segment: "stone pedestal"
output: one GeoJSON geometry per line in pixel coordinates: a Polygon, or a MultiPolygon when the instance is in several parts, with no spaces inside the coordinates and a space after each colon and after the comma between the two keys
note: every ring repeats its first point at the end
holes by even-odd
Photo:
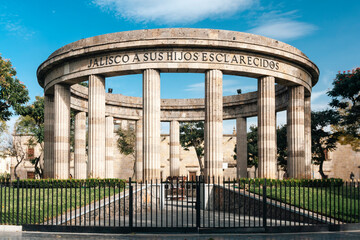
{"type": "Polygon", "coordinates": [[[88,177],[93,178],[105,178],[105,81],[104,77],[97,75],[91,75],[89,78],[89,84],[88,117],[89,130],[88,157],[88,177]]]}
{"type": "Polygon", "coordinates": [[[77,112],[75,115],[75,129],[74,140],[75,144],[74,145],[74,178],[77,179],[86,179],[87,175],[86,164],[86,113],[84,112],[77,112]]]}
{"type": "Polygon", "coordinates": [[[311,150],[312,145],[311,138],[311,97],[309,96],[310,97],[305,97],[304,108],[304,114],[305,120],[304,118],[305,123],[303,124],[305,124],[304,129],[305,127],[305,137],[304,135],[305,140],[304,145],[305,143],[305,177],[309,179],[312,179],[311,166],[312,153],[311,150]]]}
{"type": "Polygon", "coordinates": [[[275,179],[277,172],[276,149],[276,131],[275,120],[276,116],[275,109],[275,78],[270,76],[266,76],[258,79],[258,146],[259,168],[259,178],[270,178],[275,179]]]}
{"type": "Polygon", "coordinates": [[[247,125],[246,118],[241,118],[241,117],[236,119],[236,146],[237,166],[237,178],[247,178],[247,125]]]}
{"type": "Polygon", "coordinates": [[[136,155],[135,164],[135,176],[137,181],[141,181],[143,178],[143,131],[142,133],[143,129],[142,119],[138,119],[140,120],[136,121],[136,143],[135,150],[136,152],[135,157],[136,155]]]}
{"type": "Polygon", "coordinates": [[[146,69],[143,74],[143,180],[160,179],[160,75],[159,71],[152,69],[146,69]]]}
{"type": "Polygon", "coordinates": [[[205,160],[205,179],[212,178],[214,177],[216,182],[220,176],[222,180],[223,172],[222,168],[223,158],[222,148],[223,132],[223,107],[222,84],[222,78],[223,76],[221,70],[208,70],[205,75],[205,133],[205,150],[204,148],[205,154],[204,158],[205,160]]]}
{"type": "Polygon", "coordinates": [[[45,95],[44,100],[44,178],[53,178],[54,176],[54,96],[50,95],[45,95]]]}
{"type": "Polygon", "coordinates": [[[108,178],[114,178],[114,166],[113,162],[114,154],[113,150],[114,140],[114,121],[113,117],[107,115],[105,124],[106,126],[106,132],[105,130],[106,137],[105,166],[105,177],[108,178]]]}
{"type": "Polygon", "coordinates": [[[54,87],[54,144],[54,178],[59,179],[68,179],[69,177],[70,146],[70,88],[68,85],[64,85],[56,84],[54,87]]]}
{"type": "Polygon", "coordinates": [[[171,121],[170,124],[170,177],[179,176],[180,172],[180,164],[179,160],[180,152],[180,135],[179,122],[177,121],[171,121]]]}
{"type": "Polygon", "coordinates": [[[300,86],[296,86],[292,87],[289,87],[289,100],[287,112],[287,132],[288,154],[288,159],[287,170],[289,178],[305,178],[305,147],[304,142],[305,138],[304,117],[304,87],[300,86]]]}

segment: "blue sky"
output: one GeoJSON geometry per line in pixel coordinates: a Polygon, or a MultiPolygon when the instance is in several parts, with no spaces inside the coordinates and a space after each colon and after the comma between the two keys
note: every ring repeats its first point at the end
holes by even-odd
{"type": "MultiPolygon", "coordinates": [[[[80,39],[108,33],[141,29],[175,27],[210,28],[249,32],[270,37],[288,43],[303,51],[320,68],[320,80],[313,89],[312,108],[317,111],[326,108],[328,100],[325,93],[331,86],[332,80],[338,71],[349,70],[360,66],[360,1],[354,0],[337,1],[333,0],[322,0],[314,1],[308,0],[276,1],[254,0],[106,0],[81,1],[67,0],[60,1],[38,0],[0,0],[0,52],[4,58],[9,58],[17,70],[17,75],[28,87],[32,100],[38,95],[44,94],[36,79],[36,69],[53,51],[69,43],[80,39]]],[[[200,98],[204,96],[204,74],[170,74],[161,74],[161,98],[200,98]]],[[[141,75],[109,78],[105,87],[114,89],[114,93],[120,93],[133,96],[141,96],[141,75]]],[[[256,90],[256,80],[232,76],[224,76],[224,95],[236,94],[236,89],[240,88],[245,92],[256,90]]],[[[224,133],[230,133],[234,125],[234,121],[224,121],[224,133]]],[[[285,113],[278,113],[278,124],[285,124],[285,113]]],[[[247,125],[256,124],[256,118],[250,118],[247,125]]],[[[168,124],[162,124],[163,132],[167,132],[168,124]]]]}

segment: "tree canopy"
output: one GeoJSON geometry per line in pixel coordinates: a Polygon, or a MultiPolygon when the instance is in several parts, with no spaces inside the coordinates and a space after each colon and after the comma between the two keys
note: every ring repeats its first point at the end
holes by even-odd
{"type": "Polygon", "coordinates": [[[339,122],[337,124],[342,128],[338,129],[342,131],[344,135],[349,135],[355,138],[360,139],[360,67],[353,70],[341,73],[341,72],[338,73],[332,83],[333,87],[330,91],[326,92],[332,99],[329,105],[337,110],[340,116],[339,122]]]}
{"type": "Polygon", "coordinates": [[[328,152],[336,150],[336,143],[339,136],[339,132],[332,132],[330,126],[336,124],[339,120],[339,116],[332,110],[323,110],[325,111],[311,112],[311,123],[312,145],[312,163],[319,166],[319,172],[322,178],[327,178],[323,171],[323,164],[325,160],[326,162],[328,152]]]}
{"type": "Polygon", "coordinates": [[[28,91],[23,83],[19,81],[19,80],[16,76],[16,72],[9,60],[5,59],[4,60],[0,54],[0,120],[8,121],[13,114],[11,110],[11,106],[17,113],[19,108],[29,100],[28,91]]]}

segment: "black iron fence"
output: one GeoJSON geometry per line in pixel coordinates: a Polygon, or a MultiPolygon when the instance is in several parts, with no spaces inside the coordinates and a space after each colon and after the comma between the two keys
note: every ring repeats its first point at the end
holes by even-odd
{"type": "Polygon", "coordinates": [[[189,181],[184,178],[178,178],[165,181],[156,180],[140,183],[113,179],[97,180],[69,180],[65,181],[53,180],[12,181],[0,180],[0,224],[6,224],[49,227],[53,226],[102,227],[122,229],[126,231],[141,229],[230,229],[302,226],[337,225],[360,222],[360,190],[358,181],[326,180],[286,180],[282,181],[261,179],[247,179],[231,180],[208,178],[199,178],[189,181]]]}

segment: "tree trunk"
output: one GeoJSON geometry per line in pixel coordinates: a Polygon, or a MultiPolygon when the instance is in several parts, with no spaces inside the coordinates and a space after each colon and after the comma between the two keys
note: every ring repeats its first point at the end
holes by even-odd
{"type": "Polygon", "coordinates": [[[320,165],[319,166],[319,172],[322,178],[323,179],[327,179],[328,177],[328,176],[324,174],[323,169],[323,162],[325,161],[321,161],[320,165]]]}
{"type": "Polygon", "coordinates": [[[14,168],[14,175],[15,179],[18,179],[17,171],[17,167],[19,166],[22,161],[19,162],[18,161],[14,168]]]}

